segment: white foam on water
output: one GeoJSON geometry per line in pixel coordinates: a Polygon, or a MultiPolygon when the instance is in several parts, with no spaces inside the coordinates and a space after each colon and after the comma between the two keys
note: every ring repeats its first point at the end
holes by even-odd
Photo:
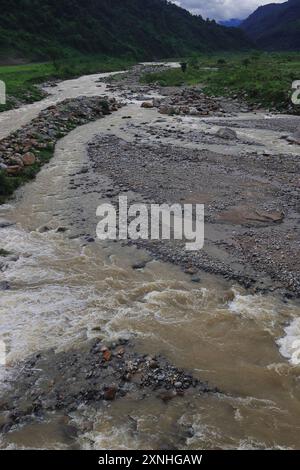
{"type": "Polygon", "coordinates": [[[195,312],[203,302],[206,293],[206,289],[190,290],[182,290],[179,288],[167,288],[162,291],[153,290],[144,296],[145,309],[147,309],[149,314],[152,314],[156,321],[162,323],[175,324],[179,324],[191,321],[192,318],[195,312]],[[179,310],[182,315],[177,315],[179,310]]]}
{"type": "MultiPolygon", "coordinates": [[[[235,290],[235,297],[233,301],[229,303],[228,307],[231,312],[246,319],[255,321],[257,325],[269,333],[274,338],[277,325],[280,320],[282,320],[282,315],[283,311],[287,312],[290,308],[282,303],[280,300],[273,296],[267,296],[258,294],[256,295],[244,295],[235,290]]],[[[292,308],[291,313],[292,315],[292,308]]]]}
{"type": "Polygon", "coordinates": [[[53,232],[44,233],[34,232],[28,232],[18,226],[11,226],[0,231],[0,239],[1,247],[6,249],[7,251],[11,251],[15,254],[18,254],[26,258],[30,256],[37,255],[48,257],[54,256],[58,252],[59,248],[55,242],[59,239],[58,235],[53,232]]]}
{"type": "Polygon", "coordinates": [[[128,429],[125,425],[123,426],[112,426],[110,430],[106,432],[91,432],[87,433],[80,437],[79,441],[81,445],[81,450],[122,450],[126,451],[139,448],[138,444],[135,438],[128,433],[128,429]]]}
{"type": "Polygon", "coordinates": [[[278,310],[276,303],[273,299],[268,299],[264,296],[260,295],[244,295],[234,290],[235,294],[235,297],[233,301],[229,303],[229,310],[234,313],[250,318],[257,319],[272,319],[278,310]]]}
{"type": "Polygon", "coordinates": [[[296,366],[300,365],[300,318],[295,318],[292,322],[285,330],[285,336],[279,339],[277,343],[279,346],[281,355],[290,361],[291,364],[296,366]]]}
{"type": "Polygon", "coordinates": [[[218,442],[222,441],[222,435],[216,427],[205,423],[204,419],[201,413],[196,413],[192,416],[188,413],[182,415],[178,422],[179,426],[183,426],[192,430],[192,436],[186,439],[186,448],[190,450],[202,448],[209,445],[210,442],[218,442]]]}
{"type": "Polygon", "coordinates": [[[261,442],[258,441],[253,438],[249,437],[249,438],[241,440],[238,445],[236,449],[237,450],[242,450],[240,451],[247,450],[292,450],[294,449],[288,447],[275,445],[271,447],[267,446],[265,443],[261,442]]]}
{"type": "Polygon", "coordinates": [[[87,325],[86,320],[101,296],[97,293],[92,285],[85,285],[77,281],[79,276],[75,265],[74,269],[65,267],[68,260],[80,259],[77,246],[70,247],[64,246],[64,242],[59,240],[58,235],[53,233],[41,234],[34,232],[28,233],[20,228],[14,227],[0,231],[0,246],[20,256],[17,261],[8,261],[1,278],[9,283],[11,289],[1,292],[0,298],[0,339],[4,340],[7,346],[7,363],[11,364],[38,350],[50,348],[63,348],[81,338],[86,336],[87,325]]]}
{"type": "Polygon", "coordinates": [[[110,405],[106,405],[99,411],[88,408],[81,405],[77,411],[72,416],[72,420],[76,427],[84,431],[78,436],[78,441],[81,450],[121,450],[140,449],[144,447],[141,444],[141,440],[136,432],[132,429],[130,417],[125,412],[124,417],[121,412],[117,417],[113,417],[111,413],[110,405]],[[86,422],[93,423],[92,428],[88,430],[84,430],[86,422]]]}
{"type": "MultiPolygon", "coordinates": [[[[281,355],[285,358],[289,360],[290,364],[297,366],[300,365],[300,318],[294,318],[288,327],[284,329],[285,336],[277,340],[277,330],[281,327],[281,323],[284,318],[292,318],[299,314],[299,306],[291,304],[283,304],[280,300],[275,297],[256,295],[244,295],[237,293],[234,300],[229,305],[229,310],[234,313],[246,318],[254,320],[273,336],[276,343],[279,347],[281,355]]],[[[280,375],[284,369],[284,364],[270,364],[268,369],[275,368],[280,375]]]]}
{"type": "Polygon", "coordinates": [[[53,347],[64,347],[84,335],[84,324],[80,332],[78,317],[83,314],[91,300],[93,293],[66,286],[52,285],[47,286],[29,289],[3,292],[0,299],[0,334],[8,343],[8,350],[7,359],[8,363],[23,359],[32,352],[53,347]]]}
{"type": "Polygon", "coordinates": [[[135,336],[144,337],[158,334],[148,327],[149,321],[154,324],[180,324],[191,321],[195,313],[210,300],[207,288],[192,289],[189,284],[177,279],[161,279],[158,273],[150,271],[144,275],[133,272],[128,283],[128,270],[112,257],[109,262],[103,254],[98,258],[88,246],[83,251],[78,241],[64,239],[63,235],[51,231],[46,233],[28,232],[16,225],[0,231],[0,246],[18,256],[18,261],[4,261],[7,265],[0,279],[9,282],[10,289],[1,293],[0,300],[0,338],[5,340],[7,347],[7,363],[11,365],[42,349],[53,348],[58,351],[64,350],[79,343],[83,340],[98,337],[108,341],[135,336]]]}

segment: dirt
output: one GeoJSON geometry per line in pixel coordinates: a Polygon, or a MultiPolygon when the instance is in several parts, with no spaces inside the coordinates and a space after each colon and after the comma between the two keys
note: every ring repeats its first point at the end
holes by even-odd
{"type": "Polygon", "coordinates": [[[117,202],[119,193],[126,191],[134,192],[137,196],[131,200],[161,203],[192,203],[205,204],[206,218],[206,242],[204,250],[196,253],[187,254],[180,243],[155,243],[139,241],[139,245],[147,248],[158,257],[181,265],[185,268],[190,265],[196,269],[203,270],[238,280],[243,284],[261,290],[272,288],[296,295],[300,293],[299,273],[300,269],[299,250],[299,183],[297,175],[300,169],[298,157],[280,155],[261,158],[255,154],[248,154],[246,159],[230,155],[225,156],[213,152],[182,149],[163,144],[148,146],[137,143],[129,143],[117,138],[102,136],[90,145],[89,151],[95,170],[112,178],[115,183],[115,197],[109,199],[117,202]]]}
{"type": "Polygon", "coordinates": [[[206,235],[205,248],[201,252],[189,254],[183,249],[183,243],[137,241],[138,245],[147,248],[156,257],[181,265],[184,269],[203,270],[237,280],[254,291],[276,291],[289,297],[298,297],[300,293],[299,218],[300,168],[298,146],[288,144],[288,135],[293,135],[300,125],[300,117],[280,115],[269,115],[260,110],[255,113],[247,113],[244,103],[223,98],[209,98],[194,88],[181,88],[140,87],[139,78],[143,69],[139,68],[120,78],[114,77],[114,88],[120,85],[122,90],[126,90],[126,96],[133,96],[137,91],[143,95],[159,92],[166,97],[146,101],[158,109],[171,107],[176,111],[163,116],[143,122],[127,119],[118,135],[100,135],[89,147],[89,154],[95,170],[110,177],[116,186],[109,199],[117,202],[119,194],[125,191],[133,192],[132,201],[139,201],[162,203],[193,203],[205,204],[206,235]],[[194,109],[198,108],[198,117],[193,117],[188,121],[192,104],[194,109]],[[221,113],[225,116],[222,120],[218,119],[221,113]]]}

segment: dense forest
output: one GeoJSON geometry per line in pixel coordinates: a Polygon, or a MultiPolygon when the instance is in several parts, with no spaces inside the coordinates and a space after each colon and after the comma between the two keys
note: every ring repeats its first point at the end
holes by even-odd
{"type": "Polygon", "coordinates": [[[259,8],[243,22],[241,26],[252,40],[256,42],[258,46],[267,50],[300,51],[300,0],[290,0],[281,4],[271,3],[259,8]]]}
{"type": "Polygon", "coordinates": [[[205,20],[199,16],[194,16],[185,10],[165,0],[0,0],[0,59],[9,58],[46,59],[53,54],[72,54],[76,53],[95,54],[104,54],[112,56],[128,55],[134,57],[149,59],[167,57],[174,57],[193,52],[206,52],[220,50],[238,50],[250,47],[250,43],[242,31],[232,28],[226,28],[219,25],[214,21],[205,20]]]}

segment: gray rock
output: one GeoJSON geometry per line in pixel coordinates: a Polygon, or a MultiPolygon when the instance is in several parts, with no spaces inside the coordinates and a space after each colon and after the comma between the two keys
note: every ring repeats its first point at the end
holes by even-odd
{"type": "Polygon", "coordinates": [[[181,383],[183,382],[177,382],[174,384],[176,386],[174,387],[178,389],[181,388],[183,384],[181,383]]]}
{"type": "Polygon", "coordinates": [[[11,262],[15,262],[19,260],[19,256],[17,255],[12,255],[8,257],[7,260],[11,262]]]}
{"type": "Polygon", "coordinates": [[[56,229],[56,233],[65,233],[68,229],[65,227],[59,227],[56,229]]]}
{"type": "Polygon", "coordinates": [[[39,228],[38,231],[40,233],[46,233],[46,232],[50,231],[50,228],[47,226],[43,226],[39,228]]]}
{"type": "Polygon", "coordinates": [[[146,262],[144,261],[140,262],[138,262],[133,264],[132,267],[135,270],[144,269],[146,266],[146,262]]]}
{"type": "Polygon", "coordinates": [[[216,136],[227,140],[233,140],[237,139],[237,135],[236,131],[233,130],[225,127],[226,128],[221,128],[217,131],[216,136]]]}
{"type": "Polygon", "coordinates": [[[6,281],[1,281],[0,284],[0,291],[5,291],[10,289],[9,283],[6,281]]]}
{"type": "Polygon", "coordinates": [[[14,225],[13,223],[4,219],[0,219],[0,228],[6,228],[14,225]]]}
{"type": "Polygon", "coordinates": [[[286,139],[290,142],[292,143],[299,144],[300,146],[300,128],[298,128],[295,133],[294,133],[286,139]]]}

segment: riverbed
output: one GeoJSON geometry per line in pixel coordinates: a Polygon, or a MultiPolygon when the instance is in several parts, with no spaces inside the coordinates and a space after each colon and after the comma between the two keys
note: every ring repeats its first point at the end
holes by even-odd
{"type": "MultiPolygon", "coordinates": [[[[170,116],[164,123],[156,121],[161,118],[156,109],[144,109],[135,95],[125,99],[126,106],[101,120],[79,127],[58,142],[53,159],[38,175],[35,181],[18,190],[16,198],[0,208],[0,217],[13,224],[0,230],[0,247],[14,254],[14,258],[0,275],[12,287],[0,294],[0,333],[7,346],[7,368],[1,367],[2,390],[9,386],[11,371],[29,356],[54,348],[57,352],[78,350],[95,337],[108,344],[123,338],[132,341],[139,354],[161,355],[177,367],[191,372],[193,376],[217,388],[218,393],[208,394],[190,393],[166,402],[150,391],[142,396],[128,395],[112,402],[106,402],[98,409],[83,405],[69,413],[64,410],[51,413],[44,419],[37,419],[14,426],[1,437],[1,448],[102,449],[230,449],[299,448],[299,388],[300,308],[296,299],[290,300],[270,291],[265,293],[252,291],[231,279],[199,269],[197,283],[178,266],[158,259],[142,248],[110,242],[101,242],[95,239],[97,205],[107,200],[107,194],[117,190],[113,172],[95,170],[86,146],[100,135],[114,137],[132,143],[137,132],[143,145],[156,145],[154,136],[143,134],[153,126],[165,129],[167,125],[214,131],[213,122],[187,117],[181,122],[170,116]],[[73,434],[64,432],[65,418],[77,431],[73,434]],[[134,265],[143,262],[145,267],[134,270],[134,265]]],[[[111,92],[104,81],[108,74],[99,74],[63,82],[48,89],[49,97],[42,101],[0,115],[0,134],[2,138],[34,118],[42,110],[69,97],[106,95],[125,100],[115,91],[111,92]]],[[[277,141],[281,152],[287,151],[295,156],[298,152],[280,140],[278,132],[270,131],[265,138],[263,132],[253,126],[246,137],[255,137],[257,149],[263,142],[270,150],[277,141]]],[[[204,150],[202,143],[176,141],[176,147],[204,150]]],[[[223,152],[225,147],[211,142],[208,150],[223,152]]],[[[236,118],[258,121],[262,116],[244,115],[236,118]]],[[[249,150],[246,142],[242,151],[249,150]]],[[[121,189],[131,192],[126,185],[121,189]]]]}

